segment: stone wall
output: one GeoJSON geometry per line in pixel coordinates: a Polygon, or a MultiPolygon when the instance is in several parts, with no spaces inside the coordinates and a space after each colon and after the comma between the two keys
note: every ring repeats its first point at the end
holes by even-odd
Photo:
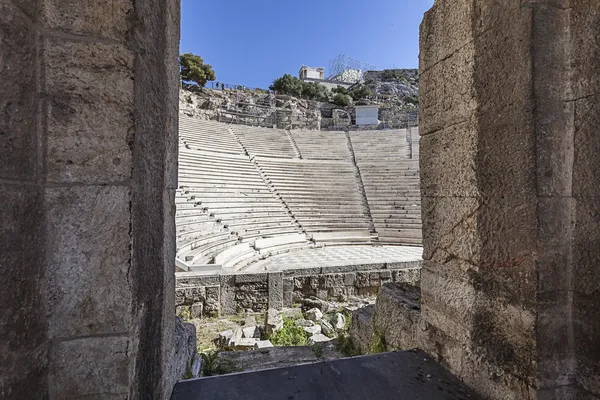
{"type": "Polygon", "coordinates": [[[600,206],[598,202],[600,179],[597,151],[600,147],[599,125],[600,61],[600,18],[598,1],[532,1],[498,2],[437,0],[421,25],[420,84],[421,182],[423,207],[424,263],[422,275],[422,315],[433,343],[427,350],[486,398],[497,399],[570,398],[600,395],[600,328],[599,300],[597,282],[600,275],[600,206]]]}
{"type": "Polygon", "coordinates": [[[269,308],[281,309],[283,307],[290,307],[305,297],[313,296],[325,300],[336,300],[342,296],[357,296],[376,295],[382,283],[395,282],[416,284],[420,279],[420,270],[421,262],[404,262],[406,263],[375,264],[297,269],[266,273],[201,275],[191,272],[177,273],[176,305],[179,313],[190,314],[192,318],[210,317],[220,315],[232,315],[249,309],[256,312],[265,311],[269,308]]]}
{"type": "Polygon", "coordinates": [[[94,2],[55,0],[5,0],[0,3],[0,204],[4,205],[0,218],[0,338],[0,398],[168,398],[174,382],[172,360],[175,354],[174,277],[173,261],[175,256],[174,198],[177,159],[179,2],[175,0],[117,0],[94,2]]]}

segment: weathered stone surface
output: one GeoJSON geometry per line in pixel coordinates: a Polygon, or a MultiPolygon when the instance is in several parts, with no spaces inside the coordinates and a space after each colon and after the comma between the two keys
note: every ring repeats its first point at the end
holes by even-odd
{"type": "Polygon", "coordinates": [[[254,347],[255,350],[274,347],[272,343],[268,340],[260,340],[262,341],[257,341],[254,347]]]}
{"type": "Polygon", "coordinates": [[[2,68],[0,68],[0,80],[2,87],[0,94],[0,155],[0,178],[31,181],[35,180],[37,163],[42,161],[36,156],[38,139],[35,115],[37,111],[35,97],[36,88],[35,75],[36,48],[34,27],[30,24],[29,20],[20,10],[4,2],[0,6],[0,51],[2,55],[2,68]]]}
{"type": "Polygon", "coordinates": [[[274,308],[280,310],[284,305],[284,291],[283,276],[281,272],[273,272],[268,275],[268,308],[274,308]]]}
{"type": "Polygon", "coordinates": [[[315,325],[315,324],[313,321],[304,319],[298,319],[294,321],[294,323],[296,326],[305,327],[311,327],[315,325]]]}
{"type": "Polygon", "coordinates": [[[0,392],[15,398],[34,398],[46,392],[47,354],[47,320],[44,293],[43,229],[40,223],[43,217],[41,206],[43,202],[43,190],[35,185],[24,186],[19,183],[0,183],[0,204],[5,205],[0,217],[0,300],[4,307],[0,307],[0,335],[3,339],[0,343],[0,366],[3,376],[0,385],[0,392]]]}
{"type": "Polygon", "coordinates": [[[321,332],[321,326],[319,325],[315,325],[311,326],[308,326],[303,328],[305,332],[311,336],[322,333],[321,332]]]}
{"type": "Polygon", "coordinates": [[[309,345],[313,345],[319,343],[323,343],[331,341],[332,339],[328,337],[321,333],[317,333],[308,338],[308,343],[309,345]]]}
{"type": "Polygon", "coordinates": [[[321,328],[322,333],[330,337],[334,336],[336,334],[336,330],[334,328],[331,323],[330,323],[324,319],[323,319],[319,321],[319,324],[321,328]]]}
{"type": "Polygon", "coordinates": [[[127,47],[116,44],[103,44],[46,39],[44,43],[44,65],[46,77],[45,91],[48,98],[47,115],[48,181],[65,182],[102,183],[123,181],[131,177],[132,159],[130,143],[133,126],[133,55],[127,47]]]}
{"type": "Polygon", "coordinates": [[[117,397],[121,396],[126,397],[129,392],[129,366],[130,360],[128,354],[129,339],[126,335],[116,337],[103,337],[78,339],[58,343],[53,346],[50,355],[49,386],[55,390],[60,390],[60,398],[80,398],[88,396],[97,396],[101,395],[117,397]],[[94,363],[91,369],[89,363],[94,363]]]}
{"type": "Polygon", "coordinates": [[[316,322],[322,319],[323,317],[323,313],[318,308],[314,308],[309,310],[305,313],[307,319],[312,321],[315,322],[316,322]]]}
{"type": "Polygon", "coordinates": [[[373,343],[374,338],[373,319],[373,315],[375,311],[375,305],[371,305],[360,308],[352,313],[352,318],[349,330],[349,334],[352,342],[352,344],[359,353],[364,354],[369,352],[373,343]]]}
{"type": "Polygon", "coordinates": [[[253,326],[243,327],[243,337],[246,338],[256,338],[260,337],[260,332],[258,328],[259,327],[253,326]]]}
{"type": "Polygon", "coordinates": [[[373,319],[373,325],[375,332],[383,336],[389,349],[403,350],[415,348],[419,345],[417,334],[417,328],[421,318],[420,307],[420,292],[417,288],[402,284],[384,284],[381,289],[378,296],[373,319]]]}
{"type": "Polygon", "coordinates": [[[335,330],[342,330],[345,328],[346,320],[343,314],[339,313],[335,313],[331,318],[331,323],[335,330]]]}
{"type": "Polygon", "coordinates": [[[104,3],[88,2],[82,2],[74,0],[43,0],[41,3],[41,12],[43,20],[48,27],[78,34],[86,34],[123,41],[129,28],[127,17],[132,11],[133,5],[133,0],[110,0],[104,3]]]}
{"type": "MultiPolygon", "coordinates": [[[[199,358],[196,352],[196,330],[194,325],[189,323],[185,323],[179,318],[177,318],[175,326],[175,356],[170,367],[173,369],[172,374],[180,377],[184,376],[187,368],[191,366],[194,370],[194,363],[196,368],[199,368],[199,358]]],[[[194,376],[194,371],[191,372],[194,376]]],[[[196,371],[196,376],[199,374],[196,371]]]]}
{"type": "Polygon", "coordinates": [[[112,187],[76,187],[52,188],[46,190],[46,202],[48,209],[48,240],[47,255],[49,259],[48,269],[52,272],[48,280],[48,306],[50,311],[49,332],[50,337],[65,337],[127,332],[131,319],[132,293],[128,281],[131,258],[129,246],[130,189],[122,186],[112,187]]]}
{"type": "Polygon", "coordinates": [[[274,309],[269,309],[266,314],[265,327],[265,331],[269,336],[283,327],[283,318],[280,312],[274,309]]]}

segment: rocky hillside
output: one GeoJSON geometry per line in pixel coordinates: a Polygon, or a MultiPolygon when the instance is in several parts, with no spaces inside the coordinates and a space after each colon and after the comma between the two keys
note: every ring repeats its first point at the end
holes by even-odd
{"type": "Polygon", "coordinates": [[[367,71],[364,76],[364,82],[381,103],[400,106],[411,107],[418,107],[418,70],[414,69],[393,69],[395,70],[371,71],[367,71]]]}
{"type": "Polygon", "coordinates": [[[308,100],[280,94],[276,95],[267,91],[259,90],[224,90],[200,89],[194,86],[185,86],[180,93],[180,112],[192,117],[217,121],[293,129],[348,129],[354,124],[355,114],[354,105],[378,104],[380,108],[380,125],[372,128],[399,127],[416,124],[418,117],[418,77],[417,70],[385,70],[367,72],[364,77],[364,84],[370,88],[373,94],[371,97],[359,101],[349,107],[341,107],[331,103],[308,100]]]}

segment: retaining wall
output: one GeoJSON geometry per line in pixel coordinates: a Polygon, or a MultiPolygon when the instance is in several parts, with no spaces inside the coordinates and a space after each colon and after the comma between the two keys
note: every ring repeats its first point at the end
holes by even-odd
{"type": "Polygon", "coordinates": [[[194,272],[178,273],[176,277],[176,304],[178,313],[185,313],[194,318],[210,317],[220,315],[231,315],[246,310],[258,312],[273,308],[291,307],[293,303],[307,296],[315,296],[324,300],[336,300],[341,296],[359,296],[376,295],[382,283],[393,282],[401,282],[414,284],[420,280],[421,260],[412,262],[386,263],[294,269],[261,273],[235,274],[223,273],[215,275],[200,275],[194,272]]]}

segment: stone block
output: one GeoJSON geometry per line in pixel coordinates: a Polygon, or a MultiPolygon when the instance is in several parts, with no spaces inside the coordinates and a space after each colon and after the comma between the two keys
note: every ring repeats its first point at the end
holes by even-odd
{"type": "Polygon", "coordinates": [[[417,268],[401,269],[392,271],[392,278],[393,282],[398,283],[407,283],[417,287],[421,279],[421,267],[417,268]]]}
{"type": "Polygon", "coordinates": [[[539,293],[571,290],[567,287],[570,283],[569,275],[573,272],[571,256],[571,250],[576,222],[576,200],[570,197],[541,197],[538,201],[538,260],[537,264],[538,286],[539,293]]]}
{"type": "Polygon", "coordinates": [[[573,290],[586,295],[598,294],[600,278],[600,228],[600,203],[597,198],[581,198],[577,199],[576,222],[576,229],[574,233],[573,254],[573,271],[572,279],[573,290]]]}
{"type": "Polygon", "coordinates": [[[421,319],[420,304],[419,306],[420,296],[419,289],[405,284],[386,284],[381,287],[378,295],[373,318],[373,325],[375,332],[384,337],[389,350],[402,350],[411,349],[419,347],[417,329],[421,319]]]}
{"type": "Polygon", "coordinates": [[[283,306],[286,307],[292,307],[293,302],[292,297],[294,288],[294,284],[292,279],[284,279],[283,282],[283,306]]]}
{"type": "MultiPolygon", "coordinates": [[[[210,286],[215,286],[220,285],[222,276],[217,275],[213,275],[189,276],[184,273],[180,273],[176,276],[177,288],[193,287],[210,286]]],[[[230,275],[223,275],[224,278],[230,275]]]]}
{"type": "MultiPolygon", "coordinates": [[[[476,231],[478,215],[481,211],[482,203],[480,199],[474,198],[462,198],[428,197],[424,196],[422,200],[423,228],[423,239],[424,246],[423,259],[442,263],[448,258],[455,257],[477,263],[480,256],[480,241],[476,231]]],[[[422,176],[422,179],[434,180],[422,176]]]]}
{"type": "Polygon", "coordinates": [[[600,197],[600,186],[596,183],[600,181],[600,161],[598,156],[600,149],[600,139],[598,136],[598,126],[600,126],[600,82],[599,84],[596,95],[576,100],[575,103],[575,130],[573,139],[574,151],[576,155],[574,159],[572,184],[573,195],[577,197],[600,197]]]}
{"type": "Polygon", "coordinates": [[[80,35],[89,35],[121,41],[126,37],[130,27],[129,15],[134,12],[132,0],[108,0],[103,2],[68,0],[41,0],[41,12],[42,20],[48,28],[60,30],[80,35]]]}
{"type": "Polygon", "coordinates": [[[357,272],[356,275],[355,285],[357,288],[361,288],[370,287],[369,274],[368,272],[357,272]]]}
{"type": "Polygon", "coordinates": [[[272,334],[283,328],[283,318],[280,312],[276,310],[272,309],[268,309],[265,320],[265,331],[267,335],[272,334]]]}
{"type": "Polygon", "coordinates": [[[268,274],[268,307],[280,310],[284,307],[284,291],[283,276],[281,272],[273,272],[268,274]]]}
{"type": "Polygon", "coordinates": [[[206,315],[212,317],[220,315],[220,286],[212,286],[210,287],[206,287],[206,296],[204,304],[204,311],[206,315]]]}
{"type": "Polygon", "coordinates": [[[580,99],[594,95],[598,95],[600,87],[600,44],[599,35],[600,17],[597,11],[598,6],[595,2],[578,1],[575,3],[570,3],[569,14],[571,46],[570,50],[572,72],[571,70],[571,80],[573,87],[573,98],[580,99]]]}
{"type": "Polygon", "coordinates": [[[343,286],[344,284],[343,280],[344,278],[343,274],[328,274],[324,275],[320,275],[320,288],[328,289],[343,286]]]}
{"type": "Polygon", "coordinates": [[[132,310],[132,290],[129,284],[129,270],[131,265],[130,236],[130,188],[122,186],[106,186],[90,187],[72,186],[46,189],[47,221],[47,251],[49,276],[47,283],[50,337],[67,337],[125,332],[130,330],[132,310]]]}
{"type": "Polygon", "coordinates": [[[127,397],[129,393],[129,373],[131,344],[129,336],[118,336],[116,337],[92,337],[60,342],[53,345],[50,353],[49,384],[51,398],[71,399],[89,397],[94,397],[98,398],[112,396],[116,398],[120,396],[127,397]]]}
{"type": "Polygon", "coordinates": [[[479,194],[476,170],[476,156],[477,134],[474,120],[470,120],[446,127],[436,132],[422,137],[419,144],[421,150],[420,163],[420,174],[424,178],[422,188],[422,196],[437,197],[441,196],[462,197],[475,197],[479,194]]]}
{"type": "Polygon", "coordinates": [[[356,277],[356,273],[348,273],[344,274],[344,285],[347,286],[353,286],[355,285],[356,277]]]}
{"type": "Polygon", "coordinates": [[[328,300],[329,296],[329,291],[326,289],[317,289],[316,292],[316,297],[322,300],[328,300]]]}
{"type": "Polygon", "coordinates": [[[445,59],[427,69],[421,71],[419,78],[419,85],[420,123],[419,130],[421,137],[438,131],[447,126],[453,125],[470,120],[477,109],[476,93],[474,89],[473,71],[475,67],[473,58],[476,50],[473,42],[469,43],[457,50],[452,56],[445,59]]]}
{"type": "Polygon", "coordinates": [[[425,71],[442,60],[450,57],[467,44],[473,40],[472,25],[473,3],[466,0],[455,1],[445,0],[439,0],[425,15],[420,27],[420,42],[421,46],[420,59],[420,65],[421,71],[425,71]]]}
{"type": "Polygon", "coordinates": [[[537,369],[537,375],[538,389],[560,386],[566,386],[575,383],[575,361],[572,352],[574,338],[570,331],[570,323],[572,311],[568,291],[561,292],[546,292],[538,294],[537,305],[536,337],[537,369]]]}
{"type": "Polygon", "coordinates": [[[597,293],[585,293],[575,292],[573,302],[573,327],[575,338],[575,352],[577,360],[577,382],[581,387],[590,392],[596,394],[600,394],[600,365],[597,363],[600,358],[600,300],[597,293]]]}
{"type": "Polygon", "coordinates": [[[235,295],[235,275],[222,275],[219,277],[220,291],[220,306],[222,315],[234,315],[237,311],[237,307],[235,295]]]}
{"type": "Polygon", "coordinates": [[[264,273],[262,274],[241,274],[235,275],[235,281],[236,285],[247,283],[256,283],[267,282],[268,280],[268,275],[270,274],[264,273]]]}
{"type": "Polygon", "coordinates": [[[0,5],[0,51],[2,55],[2,68],[0,68],[0,81],[3,85],[0,89],[0,152],[0,178],[31,181],[35,180],[38,160],[37,153],[38,140],[36,130],[36,120],[35,116],[37,111],[35,74],[36,68],[36,42],[35,29],[30,23],[28,18],[16,7],[4,2],[0,5]]]}
{"type": "Polygon", "coordinates": [[[204,313],[203,314],[204,307],[204,303],[196,303],[191,305],[191,317],[194,318],[202,318],[204,313]]]}
{"type": "Polygon", "coordinates": [[[379,279],[384,280],[384,279],[387,280],[392,279],[392,271],[388,270],[382,270],[384,271],[379,271],[379,279]]]}
{"type": "Polygon", "coordinates": [[[352,317],[349,332],[353,345],[360,354],[365,354],[369,352],[373,343],[374,336],[373,333],[373,324],[372,320],[375,309],[375,305],[370,305],[358,309],[352,313],[352,317]]]}
{"type": "Polygon", "coordinates": [[[47,166],[48,182],[104,183],[125,181],[131,177],[132,165],[131,142],[133,138],[133,55],[127,47],[118,44],[79,42],[74,42],[62,39],[44,39],[44,52],[43,65],[46,80],[45,91],[47,98],[47,166]]]}
{"type": "Polygon", "coordinates": [[[473,314],[473,304],[475,300],[476,292],[465,271],[468,267],[455,260],[440,266],[428,261],[422,272],[422,280],[421,284],[422,300],[421,306],[423,318],[430,324],[443,331],[446,335],[455,339],[465,341],[470,337],[473,314]]]}

